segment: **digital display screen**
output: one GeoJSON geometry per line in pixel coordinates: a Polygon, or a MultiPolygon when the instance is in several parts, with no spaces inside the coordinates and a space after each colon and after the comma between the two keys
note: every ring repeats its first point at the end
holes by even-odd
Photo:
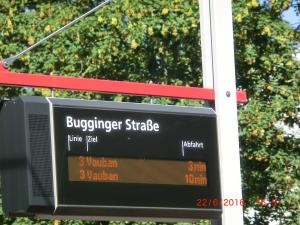
{"type": "MultiPolygon", "coordinates": [[[[134,208],[137,216],[140,215],[138,209],[150,209],[149,214],[153,214],[153,210],[170,209],[170,214],[175,213],[174,209],[187,210],[197,218],[200,209],[197,205],[196,198],[207,198],[212,199],[221,197],[220,186],[217,133],[216,128],[216,117],[214,113],[204,114],[209,110],[204,110],[185,107],[169,107],[139,104],[101,103],[94,101],[73,101],[66,106],[63,105],[63,101],[53,99],[53,115],[55,152],[56,188],[56,200],[58,207],[55,212],[59,213],[59,208],[77,210],[76,213],[88,215],[98,215],[105,212],[109,213],[114,212],[118,215],[125,210],[124,215],[130,215],[135,214],[129,209],[134,208]],[[119,208],[115,211],[111,211],[112,208],[119,208]]],[[[168,216],[163,213],[155,216],[168,216]]],[[[190,215],[182,213],[182,217],[190,215]]],[[[214,207],[212,214],[216,212],[214,207]]]]}
{"type": "Polygon", "coordinates": [[[179,185],[186,185],[207,186],[206,163],[193,161],[180,161],[158,160],[130,159],[84,156],[68,156],[69,176],[69,181],[86,182],[100,182],[123,183],[150,184],[179,185]]]}

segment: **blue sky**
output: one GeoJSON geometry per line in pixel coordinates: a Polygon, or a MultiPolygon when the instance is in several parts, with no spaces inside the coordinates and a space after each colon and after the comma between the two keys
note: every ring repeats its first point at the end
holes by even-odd
{"type": "Polygon", "coordinates": [[[283,18],[284,19],[289,22],[290,22],[293,27],[295,27],[300,24],[300,16],[295,13],[294,9],[290,8],[290,9],[284,12],[282,16],[283,18]]]}

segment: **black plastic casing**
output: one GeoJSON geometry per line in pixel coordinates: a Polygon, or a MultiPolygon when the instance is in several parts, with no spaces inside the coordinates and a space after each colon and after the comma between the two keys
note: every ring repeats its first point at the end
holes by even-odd
{"type": "Polygon", "coordinates": [[[4,103],[0,113],[0,156],[1,178],[1,188],[4,212],[9,215],[16,216],[31,216],[40,213],[52,214],[54,207],[54,203],[51,161],[50,130],[49,104],[45,98],[29,97],[20,97],[13,101],[7,101],[4,103]]]}
{"type": "MultiPolygon", "coordinates": [[[[143,220],[175,222],[180,221],[196,221],[203,219],[220,218],[222,211],[221,205],[205,207],[197,207],[197,198],[208,198],[207,201],[215,199],[219,202],[221,197],[217,144],[216,115],[213,110],[205,108],[169,106],[142,104],[64,99],[37,97],[20,97],[15,100],[4,102],[0,114],[0,153],[1,187],[4,213],[13,216],[29,216],[47,218],[100,220],[143,220]],[[150,115],[174,116],[199,117],[209,126],[201,128],[201,133],[206,137],[209,144],[208,161],[211,169],[208,173],[208,179],[214,181],[203,192],[199,191],[193,200],[189,203],[191,207],[176,207],[176,198],[179,204],[180,199],[184,200],[184,196],[173,190],[180,190],[180,188],[169,188],[175,193],[171,204],[168,208],[167,199],[163,206],[148,207],[140,202],[143,206],[131,204],[126,205],[126,197],[121,204],[115,204],[116,200],[112,200],[111,204],[87,205],[75,200],[68,204],[69,200],[62,200],[65,194],[74,192],[74,196],[81,194],[77,186],[68,181],[65,168],[67,168],[66,159],[68,153],[61,154],[61,151],[65,151],[64,142],[66,134],[73,131],[65,131],[66,127],[61,126],[64,117],[69,109],[71,114],[77,109],[82,112],[84,110],[88,111],[77,115],[94,115],[93,112],[100,111],[112,111],[112,117],[120,112],[134,116],[134,113],[150,115]],[[56,174],[57,169],[64,172],[56,174]],[[58,113],[60,108],[63,113],[58,113]],[[61,164],[56,165],[55,161],[61,164]],[[58,186],[53,185],[58,182],[58,186]]],[[[139,191],[139,185],[133,189],[129,189],[135,185],[125,185],[120,190],[126,196],[125,189],[132,193],[139,191]]],[[[99,196],[107,195],[106,204],[109,200],[109,196],[114,197],[109,188],[107,193],[100,192],[99,196]]],[[[88,189],[101,184],[81,184],[88,189]]],[[[143,188],[151,191],[151,186],[143,188]]],[[[159,186],[156,186],[156,192],[159,193],[159,186]]],[[[164,201],[157,198],[157,202],[164,201]]],[[[206,154],[201,159],[205,160],[206,154]]],[[[184,189],[187,194],[189,189],[184,189]]],[[[90,192],[96,193],[96,189],[90,192]]],[[[86,191],[82,195],[90,193],[86,191]]],[[[161,188],[167,190],[166,186],[161,188]]],[[[177,156],[176,160],[180,160],[177,156]]]]}

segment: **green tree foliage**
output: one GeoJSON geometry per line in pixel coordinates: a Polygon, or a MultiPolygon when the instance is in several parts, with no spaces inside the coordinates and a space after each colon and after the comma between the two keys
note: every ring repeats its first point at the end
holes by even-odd
{"type": "Polygon", "coordinates": [[[238,79],[240,85],[248,91],[250,99],[249,104],[240,108],[239,115],[240,120],[241,152],[243,172],[243,191],[248,204],[257,211],[254,224],[268,224],[269,217],[279,220],[283,224],[298,224],[300,216],[300,194],[299,167],[300,163],[299,150],[299,140],[292,135],[287,135],[276,124],[279,120],[289,126],[300,122],[297,117],[300,98],[299,91],[300,70],[299,63],[294,60],[294,54],[295,50],[293,44],[296,40],[296,34],[287,23],[282,21],[280,14],[290,6],[291,1],[278,1],[273,0],[260,5],[255,1],[250,1],[246,4],[242,0],[234,4],[236,52],[238,79]],[[280,201],[280,205],[273,206],[269,203],[266,207],[258,203],[258,199],[265,199],[269,201],[276,200],[280,201]]]}
{"type": "MultiPolygon", "coordinates": [[[[161,83],[183,84],[197,86],[201,85],[200,52],[194,50],[200,48],[198,34],[199,28],[197,10],[197,1],[156,1],[148,0],[142,1],[134,0],[128,1],[122,0],[105,7],[92,16],[60,35],[32,53],[25,56],[15,64],[14,70],[25,71],[35,73],[60,74],[75,76],[161,83]]],[[[3,26],[0,51],[3,58],[17,52],[48,34],[95,5],[96,1],[54,1],[29,1],[2,1],[0,22],[1,28],[3,26]]]]}
{"type": "MultiPolygon", "coordinates": [[[[291,7],[299,6],[299,0],[271,0],[267,1],[249,0],[235,0],[233,3],[234,31],[236,55],[237,81],[239,87],[247,90],[249,97],[249,104],[239,107],[241,155],[243,182],[243,193],[246,204],[244,212],[255,211],[254,217],[245,216],[245,224],[267,224],[270,218],[277,220],[284,224],[296,225],[300,221],[299,140],[291,134],[287,134],[275,124],[282,121],[288,126],[299,123],[300,81],[300,66],[294,57],[295,48],[300,39],[299,31],[293,30],[289,24],[281,19],[281,13],[291,7]],[[258,199],[278,200],[281,204],[259,204],[258,199]]],[[[202,79],[199,29],[198,0],[118,0],[97,12],[32,52],[23,56],[10,70],[33,73],[58,74],[81,77],[161,83],[179,85],[202,86],[202,79]]],[[[0,0],[0,59],[15,54],[99,3],[95,0],[50,0],[45,1],[29,0],[0,0]]],[[[12,97],[22,94],[32,94],[30,89],[2,87],[0,91],[1,98],[12,97]]],[[[32,221],[25,219],[7,219],[0,211],[0,223],[5,224],[51,224],[54,222],[32,221]]],[[[107,98],[107,96],[91,93],[61,92],[57,95],[87,98],[107,98]]],[[[100,224],[95,222],[68,221],[61,224],[100,224]]],[[[42,89],[35,89],[34,94],[50,94],[42,89]]],[[[125,96],[114,96],[108,98],[121,101],[125,96]]],[[[161,103],[173,104],[175,102],[164,98],[161,103]]]]}

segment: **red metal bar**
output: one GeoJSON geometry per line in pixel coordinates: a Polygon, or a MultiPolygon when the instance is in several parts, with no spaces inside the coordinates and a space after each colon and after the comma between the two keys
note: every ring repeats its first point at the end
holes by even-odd
{"type": "MultiPolygon", "coordinates": [[[[194,99],[209,100],[214,100],[214,90],[212,89],[192,87],[178,86],[154,84],[120,81],[104,80],[83,78],[79,78],[63,76],[57,76],[37,74],[30,74],[10,72],[2,67],[0,65],[0,85],[19,86],[62,89],[69,90],[86,91],[106,93],[113,93],[133,95],[153,96],[164,97],[194,99]]],[[[247,99],[246,92],[242,91],[237,91],[237,101],[240,103],[246,103],[247,99]]]]}

